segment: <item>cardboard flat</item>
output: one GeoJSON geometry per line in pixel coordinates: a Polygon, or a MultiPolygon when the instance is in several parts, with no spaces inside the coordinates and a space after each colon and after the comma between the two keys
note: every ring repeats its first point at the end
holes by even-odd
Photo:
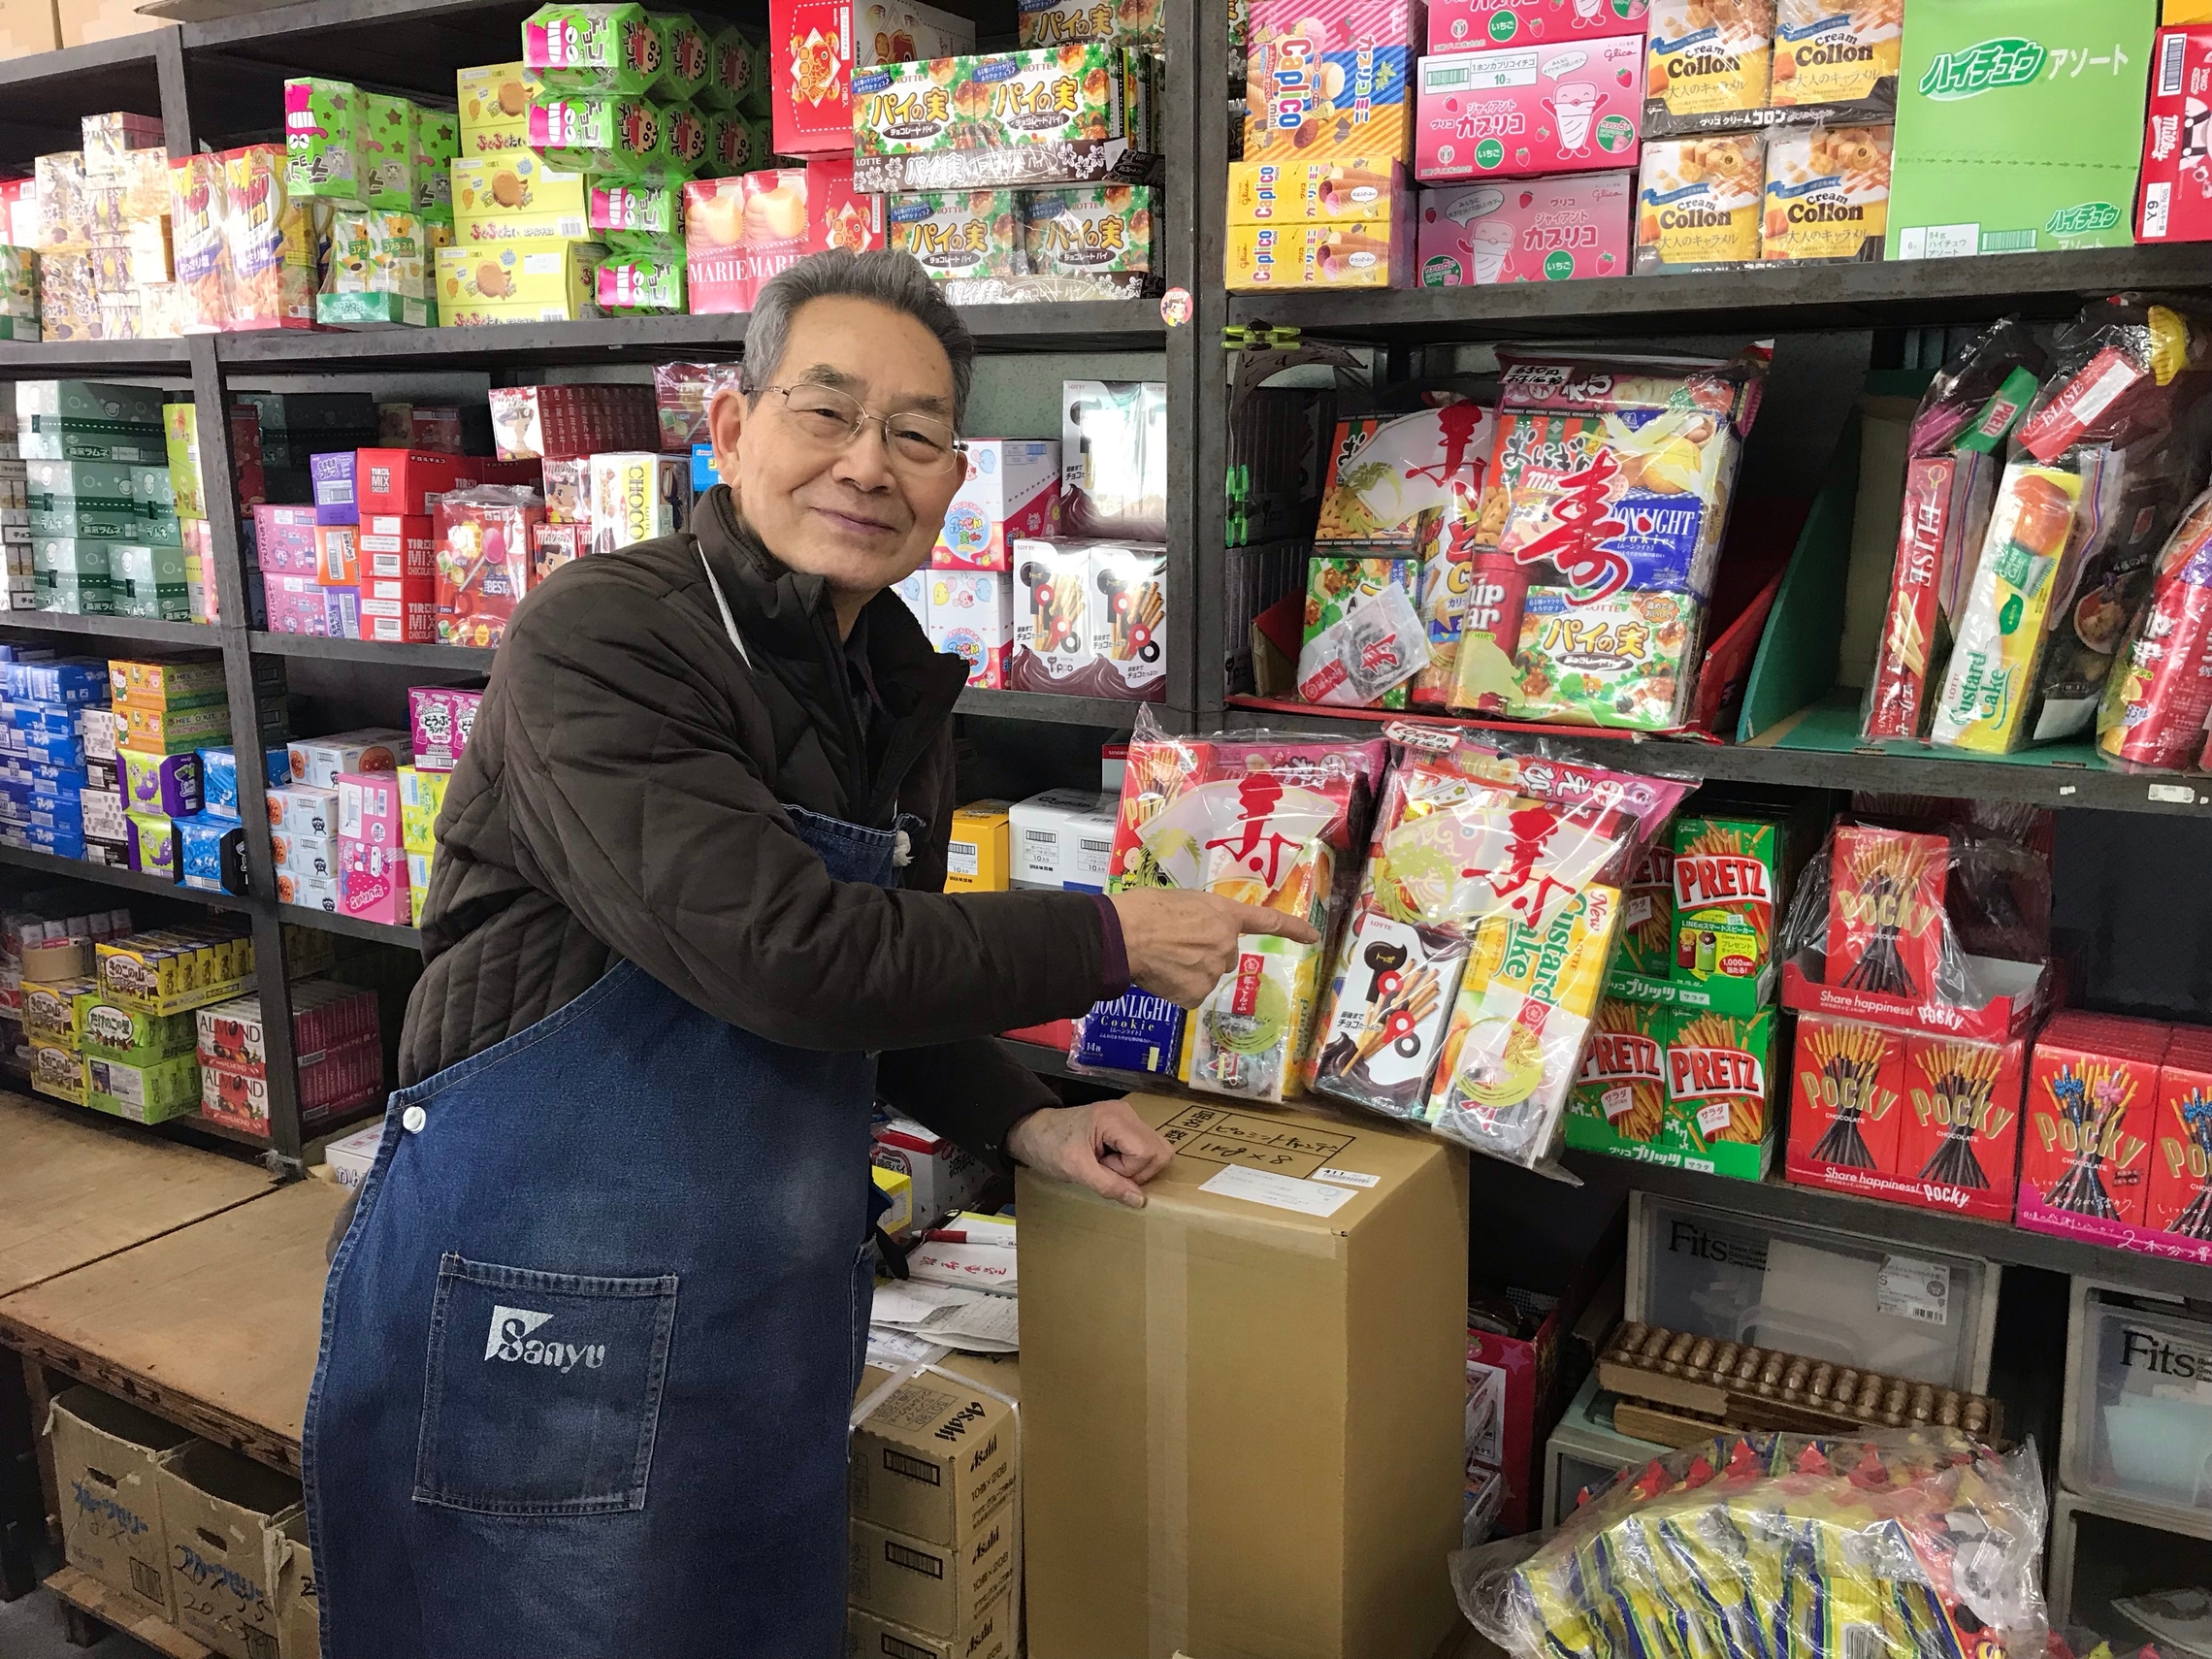
{"type": "Polygon", "coordinates": [[[154,1472],[166,1456],[192,1439],[187,1431],[89,1387],[70,1388],[54,1399],[47,1427],[51,1443],[67,1561],[145,1610],[173,1622],[177,1608],[166,1568],[168,1552],[154,1472]]]}
{"type": "Polygon", "coordinates": [[[276,1588],[276,1611],[278,1629],[279,1659],[319,1659],[319,1600],[305,1508],[281,1522],[276,1588]]]}
{"type": "Polygon", "coordinates": [[[1442,1142],[1357,1119],[1133,1095],[1131,1105],[1178,1148],[1138,1211],[1024,1172],[1018,1189],[1025,1331],[1022,1352],[1027,1618],[1031,1652],[1054,1659],[1391,1659],[1431,1652],[1458,1618],[1440,1562],[1459,1539],[1464,1448],[1467,1158],[1442,1142]]]}

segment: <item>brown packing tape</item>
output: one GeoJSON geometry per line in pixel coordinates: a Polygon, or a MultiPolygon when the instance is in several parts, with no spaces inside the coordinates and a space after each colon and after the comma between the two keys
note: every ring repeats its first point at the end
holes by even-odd
{"type": "Polygon", "coordinates": [[[1145,1243],[1145,1335],[1147,1392],[1147,1548],[1151,1563],[1147,1655],[1180,1651],[1188,1637],[1189,1608],[1188,1560],[1189,1520],[1188,1253],[1184,1224],[1156,1225],[1148,1231],[1145,1243]]]}

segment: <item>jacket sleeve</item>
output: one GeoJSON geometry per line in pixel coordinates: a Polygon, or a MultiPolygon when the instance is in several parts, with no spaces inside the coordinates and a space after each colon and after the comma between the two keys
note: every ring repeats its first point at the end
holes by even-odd
{"type": "MultiPolygon", "coordinates": [[[[944,895],[833,881],[764,785],[743,745],[744,714],[700,667],[717,647],[679,607],[610,569],[605,578],[554,584],[517,612],[488,697],[504,704],[505,784],[522,873],[566,904],[598,938],[708,1013],[773,1041],[813,1050],[890,1050],[954,1042],[1089,1010],[1102,979],[1102,926],[1089,895],[1052,893],[944,895]]],[[[752,740],[773,741],[763,725],[752,740]]]]}
{"type": "Polygon", "coordinates": [[[992,1038],[986,1037],[912,1050],[886,1052],[879,1061],[877,1091],[889,1105],[949,1139],[973,1155],[1004,1173],[1013,1167],[1004,1143],[1015,1122],[1037,1109],[1060,1105],[1058,1097],[1039,1076],[1016,1060],[992,1038]]]}

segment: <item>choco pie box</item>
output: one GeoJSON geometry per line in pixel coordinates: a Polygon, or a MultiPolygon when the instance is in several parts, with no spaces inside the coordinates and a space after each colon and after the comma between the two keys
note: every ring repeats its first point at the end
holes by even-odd
{"type": "Polygon", "coordinates": [[[1614,171],[1634,166],[1639,156],[1639,122],[1643,91],[1644,44],[1641,34],[1592,40],[1531,45],[1426,56],[1418,62],[1415,109],[1415,173],[1422,180],[1614,171]]]}
{"type": "Polygon", "coordinates": [[[1610,173],[1425,188],[1420,192],[1416,258],[1420,286],[1441,286],[1562,279],[1626,275],[1629,270],[1633,193],[1632,175],[1610,173]]]}

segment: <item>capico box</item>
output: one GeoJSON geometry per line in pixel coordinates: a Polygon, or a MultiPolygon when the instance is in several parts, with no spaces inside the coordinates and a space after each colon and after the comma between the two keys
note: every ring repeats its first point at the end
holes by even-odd
{"type": "Polygon", "coordinates": [[[2131,213],[2142,148],[2155,0],[1948,0],[1943,6],[1919,8],[1903,46],[1887,240],[1887,257],[1902,259],[2132,244],[2131,213]]]}
{"type": "Polygon", "coordinates": [[[1498,46],[1639,33],[1643,26],[1648,0],[1430,0],[1427,9],[1427,49],[1433,53],[1490,45],[1498,46]]]}
{"type": "Polygon", "coordinates": [[[1412,286],[1416,228],[1414,214],[1401,204],[1395,214],[1370,220],[1227,226],[1224,260],[1225,285],[1232,290],[1256,291],[1291,287],[1339,287],[1382,288],[1412,286]]]}
{"type": "Polygon", "coordinates": [[[53,1400],[47,1427],[51,1445],[66,1559],[136,1606],[169,1622],[176,1621],[177,1606],[167,1569],[170,1554],[158,1498],[155,1474],[163,1459],[193,1439],[186,1431],[85,1386],[69,1388],[53,1400]]]}
{"type": "Polygon", "coordinates": [[[1442,286],[1622,276],[1629,271],[1633,191],[1632,175],[1609,173],[1423,189],[1419,197],[1417,254],[1420,286],[1442,286]]]}
{"type": "Polygon", "coordinates": [[[1229,1110],[1137,1094],[1130,1103],[1177,1151],[1139,1211],[1111,1204],[1074,1187],[1018,1175],[1022,1225],[1025,1541],[1030,1649],[1061,1659],[1115,1659],[1156,1650],[1165,1628],[1187,1653],[1254,1653],[1253,1631],[1295,1631],[1305,1659],[1430,1653],[1458,1618],[1437,1559],[1458,1546],[1464,1453],[1467,1160],[1439,1140],[1290,1111],[1229,1110]],[[1231,1422],[1263,1432],[1211,1432],[1231,1422]]]}
{"type": "Polygon", "coordinates": [[[1255,0],[1248,34],[1244,159],[1316,161],[1348,157],[1405,161],[1412,153],[1412,81],[1421,8],[1410,0],[1255,0]]]}
{"type": "Polygon", "coordinates": [[[1304,220],[1366,220],[1394,214],[1408,192],[1408,171],[1400,159],[1355,158],[1307,162],[1302,160],[1240,161],[1229,164],[1229,224],[1253,224],[1304,220]]]}

